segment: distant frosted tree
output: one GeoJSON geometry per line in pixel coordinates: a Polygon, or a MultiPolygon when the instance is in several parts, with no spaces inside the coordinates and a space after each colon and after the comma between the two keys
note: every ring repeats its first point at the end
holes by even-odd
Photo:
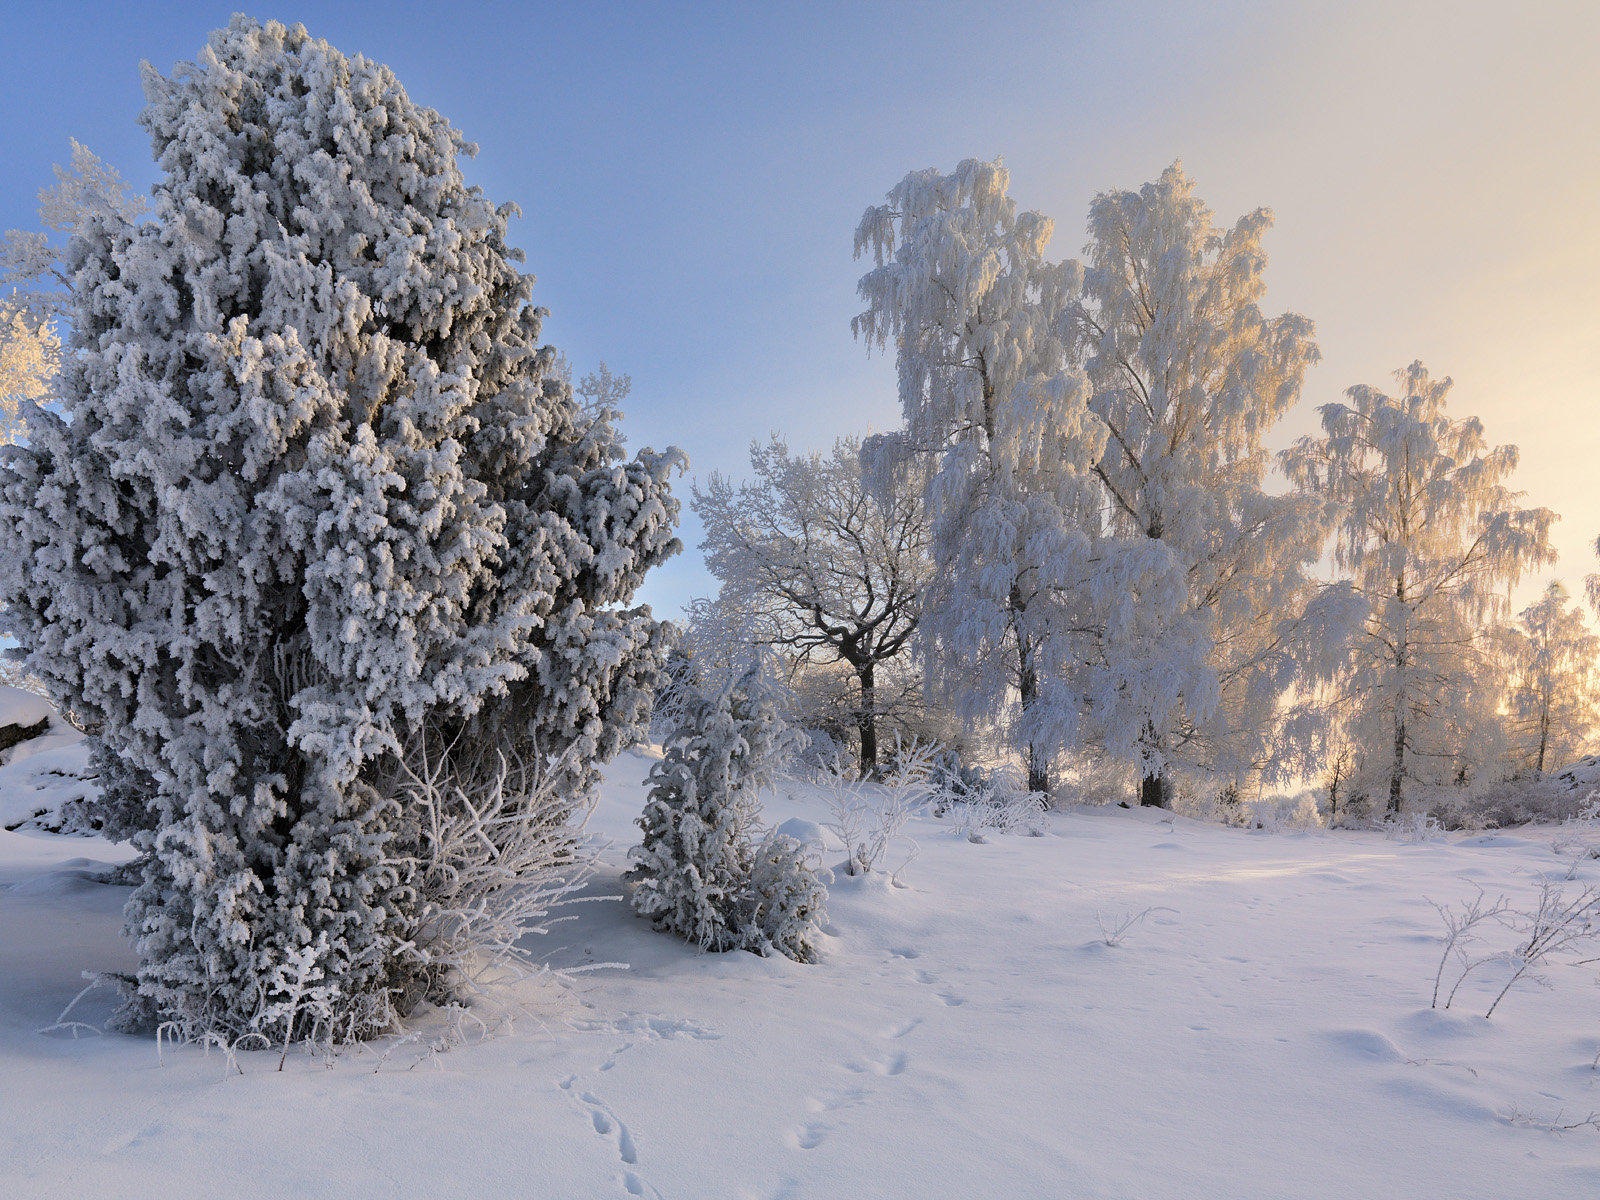
{"type": "Polygon", "coordinates": [[[886,671],[907,656],[931,573],[921,481],[902,469],[878,487],[863,467],[860,440],[840,439],[829,454],[796,455],[776,436],[768,444],[751,446],[752,480],[738,485],[715,473],[690,502],[704,525],[706,564],[721,583],[717,607],[740,613],[749,637],[807,666],[843,662],[853,674],[858,692],[852,705],[863,776],[877,772],[878,724],[886,702],[879,689],[886,671]]]}
{"type": "Polygon", "coordinates": [[[1303,438],[1285,454],[1285,466],[1296,484],[1328,499],[1337,513],[1333,559],[1368,604],[1369,614],[1337,691],[1344,729],[1359,751],[1358,784],[1373,795],[1386,795],[1388,813],[1399,813],[1415,786],[1435,786],[1468,777],[1481,759],[1476,749],[1495,722],[1504,682],[1493,666],[1495,630],[1505,616],[1507,590],[1527,570],[1554,559],[1547,536],[1555,514],[1518,505],[1521,495],[1505,485],[1518,460],[1515,446],[1489,446],[1477,418],[1452,419],[1445,410],[1450,379],[1433,379],[1419,361],[1398,372],[1399,394],[1393,397],[1367,385],[1349,388],[1347,402],[1322,406],[1323,436],[1303,438]]]}
{"type": "Polygon", "coordinates": [[[1264,441],[1282,416],[1299,400],[1305,372],[1319,357],[1310,321],[1294,313],[1268,318],[1260,309],[1267,260],[1262,241],[1272,217],[1260,209],[1220,229],[1180,164],[1138,190],[1104,192],[1092,203],[1081,294],[1069,311],[1073,356],[1089,379],[1088,406],[1109,432],[1104,452],[1092,469],[1108,497],[1102,536],[1120,540],[1127,560],[1141,563],[1154,586],[1112,594],[1101,655],[1124,664],[1115,702],[1098,734],[1115,752],[1136,758],[1144,804],[1168,804],[1171,767],[1185,767],[1227,781],[1265,762],[1278,702],[1303,675],[1311,651],[1337,641],[1353,607],[1345,590],[1318,595],[1306,573],[1318,557],[1327,532],[1315,497],[1269,494],[1263,486],[1271,463],[1264,441]]]}
{"type": "Polygon", "coordinates": [[[613,373],[605,362],[601,361],[596,369],[573,384],[573,391],[586,411],[594,413],[620,411],[621,406],[631,394],[632,384],[631,375],[613,373]]]}
{"type": "Polygon", "coordinates": [[[1029,790],[1048,791],[1054,759],[1076,741],[1087,696],[1108,690],[1085,678],[1083,638],[1095,631],[1094,613],[1085,609],[1088,577],[1108,569],[1095,559],[1086,517],[1098,504],[1093,468],[1104,449],[1104,426],[1086,407],[1083,377],[1067,365],[1062,316],[1075,289],[1075,273],[1044,258],[1052,222],[1037,212],[1018,212],[1003,165],[967,159],[948,175],[932,169],[910,173],[888,193],[887,203],[867,209],[855,235],[855,251],[874,263],[858,284],[866,308],[853,322],[854,333],[870,345],[894,347],[906,430],[879,449],[926,456],[931,460],[929,496],[934,570],[924,605],[923,634],[933,689],[956,698],[973,721],[1009,709],[1011,741],[1025,756],[1029,790]]]}
{"type": "Polygon", "coordinates": [[[146,200],[134,193],[116,169],[104,163],[86,147],[72,139],[70,166],[54,166],[55,182],[38,193],[38,212],[42,230],[8,230],[0,244],[0,287],[9,292],[8,301],[26,315],[31,329],[71,314],[73,273],[69,257],[71,236],[95,222],[112,227],[135,223],[147,210],[146,200]]]}
{"type": "Polygon", "coordinates": [[[1591,631],[1580,609],[1571,602],[1566,588],[1558,580],[1550,583],[1539,601],[1521,611],[1515,629],[1515,672],[1508,702],[1519,747],[1535,779],[1541,778],[1548,767],[1569,762],[1592,742],[1600,698],[1596,672],[1600,669],[1600,638],[1591,631]]]}
{"type": "Polygon", "coordinates": [[[9,444],[24,437],[33,406],[52,397],[62,352],[57,321],[70,312],[69,278],[65,269],[66,239],[92,217],[127,223],[137,218],[144,206],[115,170],[105,165],[85,147],[73,139],[71,167],[55,166],[56,183],[39,192],[39,215],[43,230],[9,230],[0,244],[0,444],[9,444]]]}
{"type": "Polygon", "coordinates": [[[613,422],[582,413],[539,340],[543,315],[505,237],[510,214],[464,182],[457,159],[471,148],[437,113],[414,104],[388,69],[282,25],[237,18],[169,79],[146,67],[146,125],[162,174],[147,223],[93,211],[77,227],[67,258],[73,344],[64,364],[60,414],[41,413],[29,443],[0,459],[1,601],[30,668],[95,731],[105,827],[147,855],[126,916],[139,953],[137,1014],[195,1034],[299,1036],[316,1024],[358,1037],[448,987],[429,957],[416,864],[427,857],[428,828],[404,798],[408,747],[427,746],[433,794],[458,797],[476,786],[450,747],[475,764],[503,746],[542,775],[528,788],[581,805],[599,763],[628,743],[645,717],[663,633],[647,609],[628,606],[645,572],[677,549],[668,482],[676,452],[623,460],[613,422]],[[291,980],[316,980],[316,1010],[301,1010],[291,980]]]}
{"type": "Polygon", "coordinates": [[[51,322],[33,322],[19,306],[0,302],[0,445],[15,443],[25,435],[29,415],[37,403],[49,395],[57,367],[60,350],[59,339],[51,322]]]}

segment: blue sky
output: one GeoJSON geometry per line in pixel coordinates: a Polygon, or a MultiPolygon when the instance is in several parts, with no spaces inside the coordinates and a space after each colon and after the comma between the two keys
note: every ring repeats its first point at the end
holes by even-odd
{"type": "MultiPolygon", "coordinates": [[[[437,108],[482,149],[467,171],[497,201],[516,200],[526,214],[514,230],[552,316],[546,332],[582,372],[602,358],[635,380],[627,427],[632,443],[684,446],[697,474],[740,471],[748,441],[778,430],[807,448],[897,421],[892,365],[851,340],[857,275],[850,238],[861,212],[909,169],[1004,154],[1019,202],[1057,218],[1056,255],[1076,253],[1089,198],[1109,186],[1138,186],[1180,156],[1223,218],[1265,203],[1277,211],[1269,303],[1317,319],[1326,358],[1277,442],[1312,428],[1312,406],[1420,357],[1457,379],[1457,407],[1484,415],[1492,438],[1522,443],[1529,498],[1569,514],[1559,534],[1569,580],[1590,568],[1587,547],[1600,525],[1589,466],[1600,452],[1594,380],[1600,377],[1600,244],[1592,214],[1600,178],[1600,92],[1592,69],[1600,28],[1585,4],[1535,4],[1511,19],[1491,5],[1029,4],[731,5],[289,4],[255,7],[252,16],[303,22],[318,36],[391,65],[415,99],[437,108]]],[[[32,225],[33,195],[76,136],[143,187],[154,178],[140,127],[139,59],[165,70],[194,55],[234,4],[46,5],[12,4],[0,81],[0,228],[32,225]]],[[[683,531],[690,550],[648,587],[664,613],[709,589],[691,519],[683,531]]]]}

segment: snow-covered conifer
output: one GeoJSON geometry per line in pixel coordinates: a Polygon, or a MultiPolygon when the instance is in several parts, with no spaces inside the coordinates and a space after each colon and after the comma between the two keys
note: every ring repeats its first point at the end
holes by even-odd
{"type": "Polygon", "coordinates": [[[827,893],[818,873],[810,850],[799,841],[781,832],[768,831],[751,851],[750,877],[744,893],[740,922],[742,947],[763,956],[777,954],[806,964],[815,961],[818,935],[826,918],[825,905],[827,893]]]}
{"type": "Polygon", "coordinates": [[[510,215],[464,182],[457,159],[472,148],[437,113],[414,104],[388,69],[287,27],[237,18],[169,78],[146,67],[144,117],[162,173],[147,222],[90,212],[70,245],[71,345],[63,370],[62,415],[41,414],[27,447],[7,450],[0,478],[0,525],[7,539],[0,599],[32,670],[95,731],[106,830],[132,839],[148,856],[127,916],[137,946],[140,1013],[192,1033],[294,1035],[272,979],[316,979],[319,1022],[356,1036],[425,997],[435,976],[416,944],[421,912],[399,757],[410,744],[508,746],[526,763],[561,763],[560,790],[580,805],[598,763],[627,744],[646,715],[662,630],[646,609],[627,607],[644,572],[677,549],[668,483],[676,452],[623,458],[611,414],[583,414],[539,339],[542,316],[505,234],[510,215]]]}
{"type": "Polygon", "coordinates": [[[1401,393],[1392,397],[1368,385],[1349,388],[1347,402],[1321,406],[1323,435],[1300,439],[1283,459],[1295,484],[1328,500],[1335,510],[1334,559],[1368,607],[1368,616],[1334,689],[1335,720],[1357,750],[1350,790],[1386,797],[1387,812],[1397,815],[1415,789],[1469,779],[1482,763],[1485,732],[1494,728],[1505,681],[1493,662],[1509,589],[1525,571],[1554,559],[1547,535],[1556,515],[1546,509],[1520,507],[1521,494],[1505,485],[1519,458],[1515,446],[1489,446],[1477,418],[1452,419],[1445,409],[1450,378],[1432,379],[1419,361],[1396,373],[1401,393]]]}
{"type": "Polygon", "coordinates": [[[706,950],[763,949],[750,930],[762,930],[775,947],[798,945],[804,940],[792,931],[773,937],[807,906],[808,883],[802,879],[780,882],[784,870],[808,868],[793,846],[761,842],[760,894],[753,890],[760,825],[759,791],[770,783],[797,741],[782,718],[778,693],[760,662],[749,667],[739,680],[710,696],[693,694],[680,698],[681,723],[668,735],[664,757],[651,768],[649,800],[638,822],[644,838],[631,852],[632,907],[644,918],[706,950]]]}

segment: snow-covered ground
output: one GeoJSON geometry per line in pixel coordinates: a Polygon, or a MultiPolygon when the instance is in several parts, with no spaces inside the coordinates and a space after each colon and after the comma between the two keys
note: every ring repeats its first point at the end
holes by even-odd
{"type": "MultiPolygon", "coordinates": [[[[246,1053],[236,1074],[218,1056],[127,1037],[43,1034],[92,970],[127,969],[131,959],[117,932],[125,889],[92,882],[95,866],[127,857],[99,839],[0,832],[0,1194],[10,1197],[368,1196],[761,1198],[1280,1197],[1572,1198],[1600,1195],[1600,1131],[1547,1132],[1524,1121],[1578,1121],[1600,1108],[1600,992],[1593,965],[1549,971],[1551,988],[1514,991],[1490,1022],[1480,1015],[1500,980],[1486,973],[1447,1014],[1428,1010],[1440,924],[1428,901],[1455,902],[1479,889],[1528,902],[1540,873],[1566,869],[1540,830],[1404,845],[1370,834],[1272,836],[1113,809],[1054,815],[1046,837],[960,841],[939,821],[911,823],[920,851],[898,886],[842,878],[831,892],[829,938],[821,965],[699,954],[650,930],[616,901],[584,904],[546,940],[556,964],[625,960],[630,969],[590,974],[565,1006],[502,1035],[434,1052],[421,1040],[347,1051],[327,1067],[302,1054],[246,1053]],[[1150,909],[1118,946],[1106,946],[1100,927],[1150,909]]],[[[614,894],[648,760],[629,754],[612,767],[592,828],[616,841],[592,894],[614,894]]],[[[769,798],[769,816],[824,819],[816,792],[798,785],[769,798]]],[[[72,1015],[101,1022],[110,1001],[95,992],[72,1015]]]]}

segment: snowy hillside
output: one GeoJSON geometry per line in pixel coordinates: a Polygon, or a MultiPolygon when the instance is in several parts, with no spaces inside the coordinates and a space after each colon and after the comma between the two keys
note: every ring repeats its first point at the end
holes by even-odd
{"type": "MultiPolygon", "coordinates": [[[[975,845],[930,818],[911,822],[919,851],[896,888],[877,878],[835,881],[822,963],[697,954],[608,900],[583,905],[546,940],[557,965],[626,961],[630,969],[586,974],[578,991],[499,1036],[467,1042],[384,1039],[321,1063],[302,1050],[242,1054],[239,1075],[218,1054],[126,1037],[44,1032],[94,971],[132,968],[117,928],[125,890],[92,881],[97,869],[127,856],[101,840],[0,832],[0,1172],[8,1197],[489,1196],[732,1198],[1149,1197],[1580,1197],[1600,1192],[1600,1131],[1534,1128],[1579,1122],[1600,1107],[1600,993],[1591,967],[1549,970],[1550,989],[1515,989],[1490,1022],[1480,1015],[1504,978],[1488,969],[1466,983],[1451,1013],[1429,1011],[1441,926],[1429,900],[1451,905],[1481,890],[1528,904],[1540,872],[1567,871],[1545,830],[1403,845],[1368,833],[1280,837],[1196,824],[1152,812],[1109,809],[1053,815],[1045,837],[997,836],[975,845]],[[1144,912],[1114,947],[1102,933],[1144,912]]],[[[614,896],[648,761],[635,753],[612,766],[591,828],[616,842],[589,894],[614,896]]],[[[768,797],[768,818],[826,820],[815,790],[798,784],[768,797]]],[[[111,1002],[102,991],[83,998],[71,1018],[99,1025],[111,1002]]]]}

